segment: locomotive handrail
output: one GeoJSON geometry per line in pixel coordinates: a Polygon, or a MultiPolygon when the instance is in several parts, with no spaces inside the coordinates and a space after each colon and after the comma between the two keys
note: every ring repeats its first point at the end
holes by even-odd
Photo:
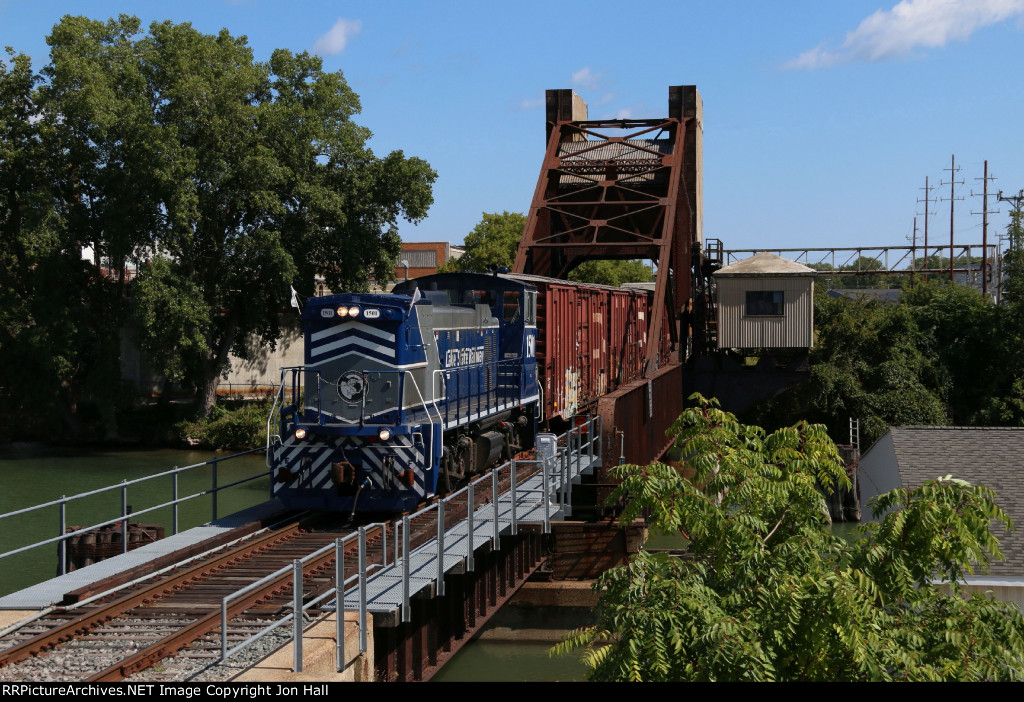
{"type": "Polygon", "coordinates": [[[268,468],[272,468],[271,459],[271,448],[272,440],[276,437],[279,443],[281,439],[279,434],[271,434],[271,428],[274,416],[276,415],[279,399],[283,409],[283,401],[285,389],[285,370],[281,369],[281,378],[278,390],[275,396],[266,424],[267,429],[266,452],[265,462],[268,468]]]}
{"type": "Polygon", "coordinates": [[[403,412],[408,409],[404,404],[407,375],[411,380],[419,404],[429,421],[433,422],[436,413],[438,422],[443,424],[469,417],[472,412],[480,413],[500,400],[504,404],[510,399],[519,397],[525,385],[523,374],[519,366],[520,359],[497,359],[466,364],[455,368],[433,369],[432,378],[440,378],[442,395],[445,399],[443,412],[438,402],[437,393],[427,402],[412,371],[408,369],[379,369],[358,371],[367,385],[368,374],[397,375],[396,407],[370,413],[365,406],[369,393],[364,393],[359,402],[359,419],[346,420],[323,410],[322,385],[331,383],[319,371],[308,366],[295,366],[282,368],[282,380],[268,422],[268,435],[267,448],[269,452],[273,436],[270,425],[278,403],[285,405],[284,393],[287,380],[285,373],[290,373],[293,380],[291,389],[293,404],[298,402],[298,388],[295,381],[299,373],[310,373],[316,377],[316,396],[315,407],[306,404],[303,409],[315,410],[316,420],[300,422],[322,426],[349,425],[368,426],[397,423],[388,415],[393,412],[403,412]],[[514,375],[504,372],[510,369],[516,370],[514,381],[508,382],[514,375]]]}
{"type": "MultiPolygon", "coordinates": [[[[429,419],[430,415],[429,410],[417,383],[415,378],[408,369],[403,369],[403,374],[408,374],[412,381],[415,390],[420,400],[421,405],[429,419]]],[[[443,424],[444,420],[436,404],[436,396],[431,402],[438,417],[438,421],[443,424]]]]}

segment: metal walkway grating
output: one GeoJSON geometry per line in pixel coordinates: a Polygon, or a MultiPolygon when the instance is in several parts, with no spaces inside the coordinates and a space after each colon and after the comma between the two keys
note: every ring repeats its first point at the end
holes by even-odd
{"type": "MultiPolygon", "coordinates": [[[[402,607],[406,599],[435,585],[438,580],[439,541],[436,536],[413,550],[408,557],[408,590],[406,595],[404,558],[366,574],[366,610],[373,613],[388,613],[402,607]]],[[[568,462],[569,468],[565,476],[554,470],[548,476],[548,487],[545,492],[543,472],[539,472],[517,485],[515,493],[515,524],[543,524],[564,519],[568,514],[567,506],[557,502],[558,496],[585,475],[602,465],[598,455],[590,456],[580,453],[578,461],[574,458],[568,462]]],[[[466,565],[470,553],[491,541],[495,534],[495,503],[497,507],[498,535],[509,535],[513,528],[513,509],[512,490],[501,493],[497,502],[474,508],[472,545],[470,549],[470,520],[466,518],[449,528],[443,535],[443,572],[447,573],[466,565]]],[[[359,587],[355,586],[344,593],[345,610],[360,610],[359,587]]],[[[333,610],[337,605],[333,601],[324,608],[333,610]]]]}

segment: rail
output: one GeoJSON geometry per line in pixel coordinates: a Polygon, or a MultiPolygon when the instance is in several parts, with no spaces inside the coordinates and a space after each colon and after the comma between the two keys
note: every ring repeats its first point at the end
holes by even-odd
{"type": "Polygon", "coordinates": [[[218,457],[204,462],[182,467],[131,480],[124,480],[120,483],[35,505],[0,515],[0,520],[55,506],[58,511],[59,535],[1,553],[0,559],[53,543],[59,543],[58,576],[66,573],[66,552],[67,540],[95,529],[114,524],[120,524],[122,553],[128,552],[128,517],[134,517],[168,507],[172,507],[172,535],[179,532],[179,518],[178,505],[187,501],[212,494],[212,521],[218,518],[218,493],[222,490],[271,475],[268,471],[222,485],[218,484],[217,464],[240,457],[263,451],[262,447],[222,457],[218,457]],[[66,534],[66,515],[67,505],[77,500],[115,490],[121,490],[121,515],[66,534]],[[128,487],[167,476],[172,476],[171,501],[129,513],[128,506],[128,487]],[[211,489],[180,497],[178,478],[179,474],[209,465],[211,469],[211,489]]]}
{"type": "Polygon", "coordinates": [[[221,599],[221,658],[222,662],[279,627],[291,623],[293,642],[293,671],[302,673],[303,612],[333,597],[336,611],[336,671],[345,669],[344,607],[346,591],[354,597],[358,614],[360,653],[367,652],[368,588],[372,572],[393,579],[395,575],[389,571],[387,532],[394,533],[394,552],[390,567],[399,572],[402,620],[410,622],[412,589],[411,561],[416,554],[428,554],[435,562],[433,581],[438,595],[444,595],[444,574],[463,561],[468,572],[475,570],[474,553],[478,536],[485,535],[496,549],[503,533],[515,535],[521,522],[542,523],[544,532],[549,534],[552,520],[559,514],[571,515],[571,483],[587,467],[595,467],[602,454],[602,417],[596,416],[562,434],[545,441],[550,456],[539,455],[535,460],[512,460],[469,482],[465,487],[408,516],[392,522],[369,525],[293,562],[275,573],[221,599]],[[294,599],[292,613],[271,624],[229,650],[227,646],[227,613],[230,602],[287,572],[292,569],[294,599]],[[311,601],[302,603],[303,567],[331,550],[335,549],[334,587],[311,601]],[[381,528],[382,538],[379,562],[368,563],[367,530],[381,528]],[[345,577],[345,546],[358,539],[356,574],[345,577]],[[436,527],[436,535],[414,549],[411,543],[411,534],[427,532],[436,527]],[[465,555],[454,554],[451,542],[456,539],[466,544],[465,555]],[[527,476],[522,469],[528,466],[536,467],[527,476]],[[499,486],[507,478],[508,486],[503,492],[499,486]],[[348,590],[350,584],[356,584],[354,593],[348,590]]]}

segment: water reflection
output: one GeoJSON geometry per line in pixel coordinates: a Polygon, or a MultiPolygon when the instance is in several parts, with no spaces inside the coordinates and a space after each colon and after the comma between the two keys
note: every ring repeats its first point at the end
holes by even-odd
{"type": "MultiPolygon", "coordinates": [[[[26,450],[10,450],[0,454],[0,514],[118,483],[209,460],[215,456],[211,452],[156,450],[89,451],[43,448],[26,450]]],[[[57,565],[57,544],[52,544],[0,560],[0,595],[7,594],[54,576],[57,565]]],[[[59,531],[59,510],[55,506],[0,521],[0,553],[57,535],[59,531]]],[[[70,503],[67,508],[66,525],[89,526],[120,515],[121,490],[113,490],[70,503]]],[[[269,494],[268,481],[263,479],[223,491],[218,495],[217,516],[224,516],[266,500],[269,494]]],[[[128,487],[128,504],[137,512],[172,500],[173,479],[170,475],[128,487]]],[[[217,470],[217,484],[224,485],[265,469],[262,455],[257,453],[221,463],[217,470]]],[[[179,529],[184,530],[212,519],[212,498],[204,495],[179,507],[179,529]]],[[[183,497],[209,490],[212,484],[212,467],[206,466],[178,475],[178,496],[183,497]]],[[[164,525],[166,536],[172,533],[172,509],[165,508],[137,516],[133,521],[164,525]]]]}

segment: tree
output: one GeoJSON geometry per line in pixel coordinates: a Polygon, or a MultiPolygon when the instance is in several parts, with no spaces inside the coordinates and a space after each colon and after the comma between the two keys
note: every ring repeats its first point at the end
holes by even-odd
{"type": "Polygon", "coordinates": [[[752,414],[753,421],[769,425],[773,428],[802,418],[828,426],[839,438],[846,430],[850,416],[861,419],[862,444],[869,445],[891,425],[914,424],[945,424],[948,420],[946,398],[950,377],[944,373],[932,346],[924,343],[911,309],[906,305],[867,300],[834,299],[826,296],[817,298],[815,308],[815,344],[810,357],[810,379],[757,406],[752,414]]]}
{"type": "Polygon", "coordinates": [[[38,87],[45,78],[32,72],[29,57],[9,51],[11,65],[0,62],[0,370],[0,383],[15,402],[8,429],[22,437],[63,435],[54,428],[63,423],[67,434],[77,437],[84,431],[79,410],[85,406],[95,410],[109,430],[114,430],[114,407],[120,391],[116,291],[81,258],[81,246],[60,203],[64,198],[61,188],[71,165],[65,154],[53,148],[57,138],[38,87]]]}
{"type": "Polygon", "coordinates": [[[556,651],[579,650],[596,680],[676,681],[689,680],[1024,680],[1024,619],[1016,606],[979,595],[966,596],[958,583],[962,576],[1002,556],[989,528],[991,518],[1010,524],[989,490],[948,476],[914,489],[901,488],[880,497],[874,506],[885,518],[864,528],[855,543],[831,535],[819,485],[827,490],[847,482],[835,448],[822,427],[803,423],[771,433],[741,423],[697,395],[698,406],[684,412],[672,429],[695,474],[690,480],[666,464],[618,467],[615,472],[622,481],[612,498],[628,500],[621,519],[625,523],[647,512],[652,529],[681,533],[689,540],[684,558],[642,552],[627,565],[607,571],[594,587],[603,591],[596,625],[571,632],[556,651]],[[933,583],[947,581],[948,593],[933,583]]]}
{"type": "Polygon", "coordinates": [[[49,38],[53,56],[43,93],[53,129],[69,161],[66,202],[70,220],[119,271],[125,260],[153,261],[140,269],[136,314],[140,345],[153,353],[157,369],[168,376],[182,376],[195,385],[202,417],[211,410],[230,352],[246,359],[253,343],[273,345],[280,335],[278,312],[287,304],[289,285],[312,292],[315,274],[323,275],[331,289],[365,289],[370,273],[384,280],[391,272],[399,251],[398,218],[416,221],[427,215],[435,173],[426,162],[395,152],[379,159],[365,146],[371,132],[351,121],[361,105],[340,72],[324,73],[319,57],[277,49],[266,63],[255,61],[244,37],[200,34],[190,24],[154,23],[142,37],[138,19],[123,15],[106,23],[65,16],[49,38]]]}
{"type": "Polygon", "coordinates": [[[487,266],[494,265],[511,269],[514,263],[519,244],[526,224],[526,217],[522,213],[504,211],[500,214],[482,212],[482,219],[464,239],[465,252],[460,258],[451,260],[439,270],[443,272],[486,272],[487,266]]]}
{"type": "Polygon", "coordinates": [[[585,262],[570,272],[568,278],[573,281],[615,286],[619,286],[625,283],[644,282],[654,282],[654,270],[648,265],[638,260],[595,260],[585,262]]]}

